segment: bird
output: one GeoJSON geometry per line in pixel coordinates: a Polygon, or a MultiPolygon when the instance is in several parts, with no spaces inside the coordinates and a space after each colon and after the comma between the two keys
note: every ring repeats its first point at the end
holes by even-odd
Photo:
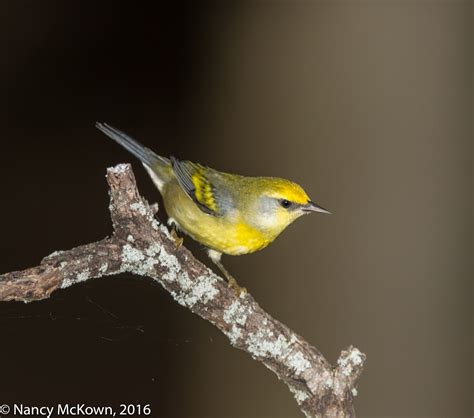
{"type": "Polygon", "coordinates": [[[168,218],[168,224],[173,227],[172,233],[179,246],[183,241],[177,236],[176,228],[204,246],[210,259],[219,269],[226,278],[228,283],[239,295],[246,292],[245,288],[240,287],[235,279],[222,264],[221,258],[223,254],[236,256],[253,253],[263,249],[275,240],[286,227],[303,215],[316,212],[331,214],[326,209],[312,201],[301,186],[287,179],[274,177],[252,177],[222,172],[194,162],[179,159],[172,156],[168,158],[161,156],[123,132],[106,123],[96,122],[96,128],[115,141],[140,160],[161,195],[168,218]]]}

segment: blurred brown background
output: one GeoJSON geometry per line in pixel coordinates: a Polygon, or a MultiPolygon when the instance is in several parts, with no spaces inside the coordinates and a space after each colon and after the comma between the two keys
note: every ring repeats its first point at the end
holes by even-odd
{"type": "MultiPolygon", "coordinates": [[[[270,248],[254,255],[224,259],[228,267],[264,308],[316,345],[334,363],[342,349],[353,343],[369,356],[355,405],[359,416],[469,416],[473,415],[472,274],[472,119],[470,44],[473,2],[464,1],[391,1],[175,3],[147,8],[119,2],[7,1],[0,2],[0,71],[2,139],[0,174],[2,181],[0,272],[35,266],[45,254],[102,238],[112,231],[107,210],[106,166],[132,160],[142,193],[152,202],[159,196],[142,168],[132,157],[94,129],[95,120],[110,122],[161,153],[198,161],[219,169],[251,175],[276,175],[296,180],[333,215],[305,217],[287,230],[270,248]]],[[[125,275],[92,281],[54,294],[51,299],[26,305],[19,303],[0,303],[0,353],[3,359],[0,374],[0,404],[54,405],[60,402],[97,404],[150,403],[156,417],[300,417],[291,393],[269,371],[235,349],[214,328],[177,305],[160,287],[125,275]]],[[[203,251],[188,239],[185,243],[206,263],[203,251]]]]}

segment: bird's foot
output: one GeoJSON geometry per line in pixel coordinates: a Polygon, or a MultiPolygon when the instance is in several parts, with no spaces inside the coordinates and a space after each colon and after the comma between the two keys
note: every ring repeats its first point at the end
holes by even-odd
{"type": "Polygon", "coordinates": [[[180,248],[183,244],[184,240],[181,236],[180,238],[177,233],[175,228],[172,228],[171,231],[171,235],[174,241],[177,248],[180,248]]]}
{"type": "Polygon", "coordinates": [[[232,288],[235,292],[237,296],[238,297],[240,297],[243,293],[243,295],[247,294],[247,289],[244,287],[239,286],[237,282],[233,277],[229,277],[228,280],[228,286],[232,288]]]}

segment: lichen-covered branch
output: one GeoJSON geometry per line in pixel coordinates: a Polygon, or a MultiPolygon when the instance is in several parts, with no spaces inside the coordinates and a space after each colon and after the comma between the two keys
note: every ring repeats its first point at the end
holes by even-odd
{"type": "Polygon", "coordinates": [[[130,165],[122,164],[107,170],[107,178],[110,188],[110,209],[114,230],[114,235],[101,241],[85,245],[66,251],[58,251],[44,258],[39,266],[22,271],[0,275],[0,301],[14,300],[27,302],[47,298],[55,289],[67,287],[89,279],[125,272],[153,278],[172,294],[176,301],[220,329],[229,339],[233,346],[247,352],[271,370],[288,385],[301,409],[309,417],[341,417],[354,416],[353,397],[357,393],[354,385],[362,370],[365,355],[352,346],[342,352],[336,367],[332,367],[318,350],[283,324],[273,318],[258,305],[250,294],[243,294],[238,297],[225,281],[200,262],[183,246],[178,247],[166,228],[157,221],[147,202],[139,195],[130,165]]]}

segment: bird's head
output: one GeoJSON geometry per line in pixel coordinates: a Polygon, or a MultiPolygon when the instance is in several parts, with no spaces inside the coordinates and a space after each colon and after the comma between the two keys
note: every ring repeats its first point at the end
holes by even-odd
{"type": "Polygon", "coordinates": [[[254,204],[253,216],[255,225],[261,229],[278,234],[299,217],[306,214],[317,212],[329,214],[330,212],[313,202],[301,186],[288,180],[279,178],[259,178],[260,185],[259,186],[260,192],[254,204]]]}

